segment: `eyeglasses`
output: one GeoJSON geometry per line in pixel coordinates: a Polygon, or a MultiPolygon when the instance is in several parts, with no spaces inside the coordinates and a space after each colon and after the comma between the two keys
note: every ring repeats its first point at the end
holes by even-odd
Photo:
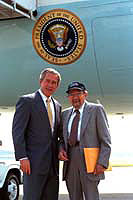
{"type": "Polygon", "coordinates": [[[81,93],[69,94],[68,93],[67,97],[73,97],[77,96],[77,97],[82,95],[84,93],[79,92],[81,93]]]}

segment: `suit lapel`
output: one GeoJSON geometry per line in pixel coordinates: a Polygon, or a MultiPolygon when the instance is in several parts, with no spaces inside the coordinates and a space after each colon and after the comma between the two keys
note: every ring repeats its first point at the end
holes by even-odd
{"type": "Polygon", "coordinates": [[[67,144],[68,134],[68,125],[72,112],[73,109],[71,108],[72,109],[68,110],[67,115],[65,118],[65,121],[63,122],[64,126],[64,137],[66,141],[67,144]]]}
{"type": "Polygon", "coordinates": [[[52,96],[52,101],[54,106],[55,116],[54,130],[56,130],[57,124],[58,119],[57,121],[58,113],[58,106],[53,97],[52,96]]]}
{"type": "Polygon", "coordinates": [[[81,126],[80,139],[82,137],[88,123],[90,116],[89,109],[90,111],[90,105],[86,102],[84,107],[83,112],[81,124],[81,126]]]}
{"type": "Polygon", "coordinates": [[[42,119],[42,120],[46,120],[45,121],[44,125],[46,123],[49,123],[48,115],[47,114],[47,110],[43,101],[39,92],[38,90],[35,94],[35,106],[38,111],[38,113],[42,119]]]}

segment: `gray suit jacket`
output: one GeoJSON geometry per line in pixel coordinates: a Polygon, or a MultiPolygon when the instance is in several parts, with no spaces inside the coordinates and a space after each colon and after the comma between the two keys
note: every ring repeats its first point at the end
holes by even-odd
{"type": "Polygon", "coordinates": [[[35,92],[35,93],[23,96],[20,98],[16,105],[16,110],[13,121],[13,125],[12,129],[13,139],[15,150],[16,161],[24,157],[28,157],[30,161],[31,165],[31,170],[35,172],[40,174],[44,174],[48,172],[48,171],[51,166],[51,161],[53,157],[54,162],[54,166],[57,173],[58,173],[58,138],[60,138],[60,129],[61,111],[61,107],[59,103],[54,99],[52,98],[54,104],[55,110],[55,123],[53,135],[52,133],[48,118],[47,111],[44,104],[39,92],[35,92]]]}
{"type": "MultiPolygon", "coordinates": [[[[84,173],[88,176],[89,179],[93,180],[97,180],[104,179],[104,174],[97,175],[91,174],[87,174],[86,169],[83,148],[92,147],[99,147],[100,149],[99,157],[97,163],[103,165],[106,169],[108,166],[111,149],[110,145],[111,141],[109,132],[109,128],[107,118],[104,109],[102,105],[90,103],[86,101],[85,103],[81,125],[80,140],[80,152],[83,164],[83,169],[84,173]]],[[[68,136],[68,124],[72,111],[72,107],[65,110],[62,115],[63,123],[63,132],[65,147],[66,151],[68,151],[68,142],[67,144],[68,136]]],[[[69,165],[69,161],[65,161],[64,163],[63,172],[63,179],[65,179],[67,175],[68,165],[69,165]]]]}

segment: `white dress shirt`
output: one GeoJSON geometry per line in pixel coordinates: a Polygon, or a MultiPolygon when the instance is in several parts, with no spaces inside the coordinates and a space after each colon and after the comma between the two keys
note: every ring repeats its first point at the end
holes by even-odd
{"type": "MultiPolygon", "coordinates": [[[[52,101],[50,101],[50,105],[52,112],[52,133],[54,130],[55,116],[55,111],[53,102],[51,98],[51,96],[48,98],[52,101]]],[[[43,101],[46,108],[47,110],[47,101],[46,103],[47,98],[42,92],[40,88],[39,91],[39,92],[41,96],[43,101]]]]}
{"type": "MultiPolygon", "coordinates": [[[[77,140],[80,141],[80,136],[81,124],[83,112],[84,107],[85,103],[79,108],[81,109],[78,109],[80,113],[80,118],[78,126],[78,133],[77,140]]],[[[68,132],[70,137],[71,128],[73,120],[76,114],[75,110],[77,109],[73,108],[73,109],[68,125],[68,132]]]]}

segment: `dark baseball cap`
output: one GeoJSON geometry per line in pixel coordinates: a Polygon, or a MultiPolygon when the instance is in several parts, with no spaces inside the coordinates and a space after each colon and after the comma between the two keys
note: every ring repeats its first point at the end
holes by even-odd
{"type": "Polygon", "coordinates": [[[83,91],[87,90],[86,89],[85,85],[79,82],[75,81],[73,82],[68,85],[68,88],[66,92],[67,93],[71,92],[70,91],[70,90],[77,89],[83,91]]]}

